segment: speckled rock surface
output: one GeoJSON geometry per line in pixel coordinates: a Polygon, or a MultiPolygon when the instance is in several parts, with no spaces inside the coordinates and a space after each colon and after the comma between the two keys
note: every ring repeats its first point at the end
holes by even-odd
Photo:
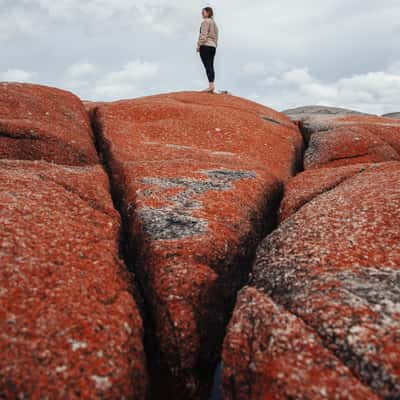
{"type": "Polygon", "coordinates": [[[141,318],[132,296],[131,278],[118,255],[120,221],[111,201],[107,176],[100,166],[72,167],[59,166],[45,162],[1,160],[0,165],[0,218],[2,228],[0,232],[0,397],[6,399],[25,398],[38,399],[125,398],[144,399],[146,389],[146,373],[143,347],[141,318]]]}
{"type": "Polygon", "coordinates": [[[90,123],[82,103],[76,96],[68,92],[53,88],[36,85],[13,83],[0,83],[0,158],[8,159],[44,160],[61,164],[74,165],[91,165],[99,162],[93,141],[90,123]]]}
{"type": "Polygon", "coordinates": [[[293,214],[310,201],[319,195],[334,188],[346,180],[357,174],[370,168],[376,168],[379,164],[356,164],[335,168],[323,168],[306,171],[297,175],[285,185],[284,197],[281,203],[279,214],[279,221],[282,222],[293,214]]]}
{"type": "MultiPolygon", "coordinates": [[[[299,176],[290,188],[291,193],[296,191],[296,184],[302,191],[305,186],[307,203],[280,225],[260,246],[250,284],[263,291],[277,303],[300,318],[321,337],[324,345],[330,350],[366,385],[383,398],[395,399],[400,397],[400,354],[399,350],[400,332],[400,227],[400,162],[389,162],[367,167],[363,166],[339,170],[340,182],[333,182],[334,187],[324,192],[316,183],[308,185],[307,180],[319,180],[314,171],[299,176]]],[[[327,177],[328,187],[332,185],[332,180],[327,177]]]]}
{"type": "Polygon", "coordinates": [[[309,144],[304,159],[304,170],[325,167],[334,167],[353,164],[381,162],[395,160],[400,160],[400,123],[393,119],[358,113],[354,111],[328,107],[310,106],[284,111],[291,119],[299,124],[305,139],[309,144]]]}
{"type": "Polygon", "coordinates": [[[225,339],[223,352],[224,372],[223,381],[224,399],[277,399],[341,399],[345,400],[356,399],[377,399],[374,393],[356,379],[349,369],[324,346],[317,334],[300,319],[275,304],[268,296],[254,288],[248,287],[239,292],[234,315],[228,327],[228,333],[225,339]]]}
{"type": "Polygon", "coordinates": [[[131,251],[136,248],[137,270],[152,318],[161,353],[162,363],[170,373],[174,398],[195,398],[207,392],[207,376],[211,376],[222,340],[223,329],[233,302],[235,292],[245,281],[257,241],[273,226],[283,184],[295,171],[302,145],[301,136],[297,128],[284,115],[248,101],[225,95],[212,96],[198,93],[179,93],[119,102],[101,106],[93,114],[113,179],[131,235],[131,251]]]}
{"type": "Polygon", "coordinates": [[[348,118],[349,119],[337,121],[340,126],[343,122],[346,125],[326,131],[313,133],[309,142],[309,146],[304,157],[304,170],[312,169],[324,167],[334,167],[353,164],[364,163],[372,163],[396,160],[400,160],[400,124],[396,125],[390,120],[375,122],[367,122],[363,120],[367,117],[361,117],[356,120],[348,118]]]}

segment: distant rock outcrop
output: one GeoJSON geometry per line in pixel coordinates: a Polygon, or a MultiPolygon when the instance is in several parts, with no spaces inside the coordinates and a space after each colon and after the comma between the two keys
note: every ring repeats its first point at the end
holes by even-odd
{"type": "Polygon", "coordinates": [[[357,113],[352,111],[326,107],[306,107],[285,111],[289,116],[300,125],[305,138],[309,145],[304,158],[304,166],[305,170],[324,167],[334,167],[352,164],[400,160],[400,122],[391,119],[357,113]]]}
{"type": "Polygon", "coordinates": [[[400,112],[393,112],[395,113],[390,113],[383,115],[383,117],[395,119],[400,119],[400,112]]]}

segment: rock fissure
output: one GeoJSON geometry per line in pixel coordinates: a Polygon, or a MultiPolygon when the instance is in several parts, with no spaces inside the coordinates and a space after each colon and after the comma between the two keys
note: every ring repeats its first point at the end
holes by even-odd
{"type": "Polygon", "coordinates": [[[329,122],[329,135],[319,135],[320,145],[310,149],[309,143],[322,129],[320,116],[302,116],[307,123],[298,123],[307,143],[306,156],[330,158],[333,154],[341,162],[324,165],[317,162],[288,182],[280,211],[280,225],[260,245],[249,285],[241,291],[225,339],[223,356],[224,364],[223,382],[226,399],[248,396],[249,384],[252,389],[251,399],[259,399],[277,394],[279,398],[341,398],[352,399],[377,398],[394,399],[400,395],[399,356],[396,347],[400,336],[398,278],[400,232],[395,222],[400,216],[399,173],[400,163],[392,159],[392,149],[397,151],[399,143],[395,133],[383,129],[384,123],[374,124],[373,118],[368,116],[352,117],[351,132],[343,128],[343,123],[332,118],[329,122]],[[270,347],[262,326],[270,326],[287,312],[318,339],[320,351],[307,355],[307,333],[291,337],[295,333],[288,329],[280,334],[281,348],[286,350],[285,356],[270,347]],[[354,141],[362,143],[363,137],[365,149],[363,164],[345,153],[354,141]],[[390,150],[375,157],[374,137],[390,143],[390,150]],[[272,300],[282,308],[272,320],[266,303],[272,300]],[[254,360],[256,375],[248,376],[249,360],[254,360]],[[254,334],[254,322],[249,326],[250,317],[259,321],[259,332],[254,334]],[[296,357],[289,363],[281,364],[286,357],[296,357]],[[253,347],[242,351],[249,339],[253,347]],[[312,356],[307,364],[301,364],[308,356],[312,356]],[[303,343],[296,351],[294,343],[303,343]],[[318,373],[312,369],[317,363],[319,367],[318,373]],[[292,337],[293,342],[281,342],[292,337]],[[265,303],[265,308],[255,308],[265,303]]]}
{"type": "Polygon", "coordinates": [[[223,336],[234,305],[236,294],[245,283],[255,256],[255,250],[262,238],[276,226],[276,216],[283,193],[283,183],[296,167],[301,146],[300,132],[288,120],[283,125],[261,120],[259,114],[266,114],[265,109],[252,112],[244,108],[243,117],[248,123],[241,128],[231,129],[231,108],[219,104],[225,101],[242,104],[233,97],[204,97],[207,101],[200,109],[196,104],[203,96],[189,94],[184,109],[194,121],[204,126],[205,133],[191,133],[191,146],[187,146],[187,133],[181,133],[180,121],[156,114],[165,102],[167,113],[179,106],[167,96],[160,102],[150,97],[147,104],[141,100],[114,104],[90,110],[99,151],[107,167],[113,190],[114,202],[124,221],[125,260],[132,268],[141,291],[147,341],[147,358],[155,361],[151,367],[154,387],[159,392],[151,394],[154,399],[161,395],[177,398],[207,398],[210,392],[215,367],[218,363],[223,336]],[[275,169],[262,165],[270,160],[264,153],[280,151],[274,146],[282,146],[279,162],[275,169]],[[252,125],[251,140],[260,142],[258,148],[243,142],[244,131],[249,130],[248,124],[252,125]],[[148,125],[134,122],[139,107],[152,122],[148,125]],[[208,104],[209,99],[215,101],[220,108],[218,118],[210,117],[208,110],[212,105],[208,104]],[[171,139],[161,138],[164,145],[161,153],[152,143],[161,141],[152,134],[158,131],[171,139]],[[214,127],[218,134],[205,140],[214,127]],[[238,154],[237,166],[231,159],[231,154],[238,154]],[[113,124],[120,112],[119,129],[113,124]],[[124,125],[129,126],[130,133],[116,134],[125,131],[124,125]],[[160,170],[155,174],[154,167],[158,161],[160,170]],[[182,159],[182,145],[188,156],[182,159]],[[135,127],[141,133],[134,137],[135,127]],[[218,163],[213,156],[216,152],[219,157],[218,163]],[[178,159],[170,155],[180,154],[178,159]],[[175,144],[167,147],[168,141],[175,144]],[[254,156],[247,154],[247,148],[254,156]]]}

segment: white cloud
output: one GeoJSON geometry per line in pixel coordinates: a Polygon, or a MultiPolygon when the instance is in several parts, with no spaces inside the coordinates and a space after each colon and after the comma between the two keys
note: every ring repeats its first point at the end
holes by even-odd
{"type": "Polygon", "coordinates": [[[112,84],[129,82],[143,79],[147,79],[155,77],[159,71],[159,67],[158,63],[153,62],[141,61],[131,61],[124,66],[121,70],[112,72],[105,76],[104,81],[112,84]]]}
{"type": "MultiPolygon", "coordinates": [[[[240,96],[251,96],[272,107],[285,108],[295,104],[318,102],[345,103],[376,110],[393,111],[398,110],[396,78],[400,70],[400,63],[395,64],[398,45],[400,5],[399,0],[326,0],[320,3],[313,0],[253,0],[244,7],[241,0],[210,1],[215,10],[221,38],[216,60],[217,74],[217,86],[240,96]]],[[[0,0],[0,39],[3,45],[0,61],[0,72],[15,67],[28,71],[35,71],[35,82],[68,88],[84,98],[116,98],[203,87],[207,84],[204,72],[194,48],[200,22],[200,10],[206,3],[202,0],[112,0],[0,0]],[[147,78],[142,66],[127,66],[130,59],[151,60],[164,67],[154,75],[147,78]]]]}
{"type": "Polygon", "coordinates": [[[357,74],[332,81],[324,81],[313,76],[307,68],[293,68],[273,76],[264,77],[258,91],[252,93],[251,97],[256,100],[280,108],[287,108],[309,104],[340,106],[378,114],[383,113],[388,110],[395,110],[399,108],[400,88],[400,63],[396,62],[384,70],[362,74],[357,74]]]}
{"type": "Polygon", "coordinates": [[[13,7],[2,4],[2,0],[0,0],[0,39],[5,40],[23,35],[28,36],[34,35],[42,30],[42,25],[38,24],[35,24],[33,15],[28,12],[26,14],[24,11],[24,7],[18,5],[13,7]]]}
{"type": "Polygon", "coordinates": [[[99,79],[95,84],[93,94],[96,98],[105,99],[114,99],[132,97],[136,97],[143,94],[143,84],[154,78],[158,75],[160,68],[158,63],[143,61],[131,61],[124,66],[121,70],[110,72],[99,79]]]}
{"type": "Polygon", "coordinates": [[[64,86],[73,91],[79,92],[86,91],[86,98],[94,100],[113,100],[130,97],[135,97],[145,94],[144,88],[149,82],[158,77],[160,70],[159,63],[139,60],[135,60],[129,62],[120,69],[115,71],[106,71],[91,63],[85,61],[76,63],[68,67],[64,75],[65,79],[64,86]]]}
{"type": "Polygon", "coordinates": [[[88,77],[96,73],[98,68],[94,65],[90,63],[86,62],[78,62],[74,64],[67,68],[66,74],[67,78],[72,79],[78,79],[88,77]]]}
{"type": "Polygon", "coordinates": [[[264,62],[256,61],[250,61],[252,62],[248,62],[242,66],[242,70],[244,74],[251,76],[255,76],[264,75],[266,71],[266,67],[264,62]]]}
{"type": "Polygon", "coordinates": [[[3,72],[0,72],[0,81],[19,82],[28,82],[32,80],[33,74],[30,72],[20,69],[9,69],[3,72]]]}

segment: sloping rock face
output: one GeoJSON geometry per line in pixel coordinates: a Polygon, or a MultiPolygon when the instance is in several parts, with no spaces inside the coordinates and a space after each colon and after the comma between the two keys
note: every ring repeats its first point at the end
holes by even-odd
{"type": "Polygon", "coordinates": [[[0,83],[0,158],[4,159],[37,160],[41,159],[51,162],[69,165],[92,165],[98,162],[97,154],[95,149],[89,120],[79,99],[72,94],[58,89],[35,85],[21,84],[0,83]]]}
{"type": "MultiPolygon", "coordinates": [[[[400,274],[400,230],[398,224],[400,217],[400,162],[386,162],[378,164],[366,164],[333,168],[323,168],[304,172],[290,181],[286,187],[280,213],[281,225],[259,246],[249,288],[244,289],[239,298],[224,346],[224,387],[228,398],[233,398],[244,390],[250,393],[246,398],[258,399],[265,398],[350,398],[361,399],[373,397],[364,393],[367,387],[383,399],[397,399],[400,395],[400,354],[398,346],[400,335],[400,274]],[[329,391],[330,384],[325,369],[321,366],[321,376],[315,375],[312,369],[317,365],[326,365],[320,359],[322,351],[316,350],[304,355],[309,343],[308,335],[302,332],[300,342],[305,345],[295,352],[300,360],[291,368],[275,362],[280,353],[276,351],[275,335],[271,331],[277,322],[263,303],[272,301],[297,317],[320,339],[320,345],[360,381],[353,384],[344,368],[330,383],[346,377],[344,384],[334,383],[342,388],[339,392],[329,391]],[[310,396],[311,384],[294,386],[295,379],[307,383],[309,373],[317,379],[323,377],[325,391],[310,396]],[[276,370],[265,365],[265,356],[277,365],[276,370]],[[294,379],[286,391],[278,391],[290,378],[294,379]],[[246,356],[253,366],[251,374],[242,358],[246,356]],[[302,363],[306,356],[309,360],[306,368],[302,363]],[[243,349],[242,343],[247,343],[247,353],[243,349]],[[352,387],[356,392],[347,392],[352,387]]],[[[290,337],[298,331],[289,326],[284,335],[290,337]]]]}
{"type": "MultiPolygon", "coordinates": [[[[179,93],[101,105],[91,112],[114,185],[130,236],[130,253],[136,260],[137,273],[143,290],[160,353],[161,367],[167,369],[173,398],[198,398],[208,392],[207,377],[211,377],[223,336],[224,327],[227,321],[237,289],[245,282],[258,240],[274,226],[276,212],[281,196],[283,183],[295,172],[302,148],[302,139],[297,127],[286,117],[262,106],[230,96],[193,93],[179,93]]],[[[168,397],[164,387],[161,392],[168,397]]],[[[160,369],[155,371],[159,379],[160,369]]]]}
{"type": "Polygon", "coordinates": [[[59,90],[29,85],[0,84],[1,131],[0,150],[3,158],[0,162],[0,266],[0,397],[5,399],[26,398],[79,399],[84,398],[125,398],[144,399],[146,392],[146,366],[142,341],[143,333],[142,321],[133,297],[135,290],[132,279],[119,255],[120,218],[113,206],[107,175],[98,163],[88,119],[83,106],[75,96],[59,90]]]}
{"type": "Polygon", "coordinates": [[[304,158],[304,169],[308,170],[323,167],[335,167],[352,164],[381,162],[385,161],[400,160],[400,123],[392,119],[361,114],[347,110],[325,107],[306,107],[298,109],[285,111],[289,116],[299,124],[309,145],[304,158]]]}
{"type": "Polygon", "coordinates": [[[357,164],[335,168],[325,168],[312,170],[299,174],[288,182],[285,188],[285,195],[281,203],[279,214],[279,221],[282,222],[293,214],[306,204],[321,194],[333,189],[340,184],[355,175],[366,170],[376,168],[377,164],[357,164]]]}

